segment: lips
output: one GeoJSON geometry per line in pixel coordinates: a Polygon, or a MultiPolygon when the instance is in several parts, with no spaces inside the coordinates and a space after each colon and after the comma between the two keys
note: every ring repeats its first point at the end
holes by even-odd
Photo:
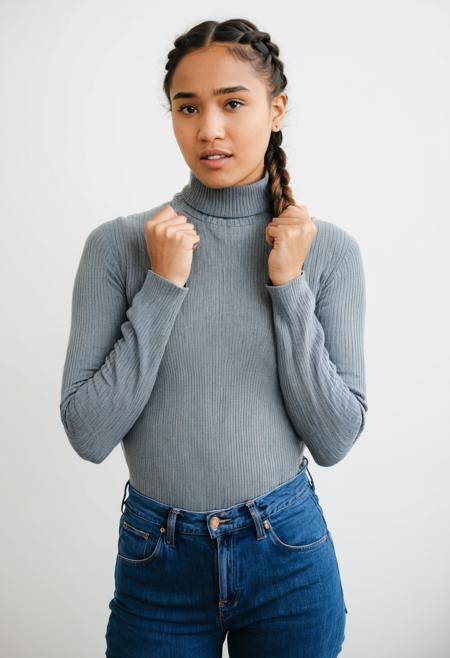
{"type": "Polygon", "coordinates": [[[216,156],[231,157],[232,154],[224,151],[216,150],[209,150],[211,151],[206,151],[201,154],[200,159],[207,159],[209,155],[210,156],[216,156]]]}

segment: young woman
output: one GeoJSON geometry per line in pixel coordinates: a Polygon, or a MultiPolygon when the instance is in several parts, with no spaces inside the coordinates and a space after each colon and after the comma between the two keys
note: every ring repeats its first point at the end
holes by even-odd
{"type": "Polygon", "coordinates": [[[345,457],[363,430],[367,408],[363,348],[365,302],[364,275],[359,247],[354,237],[332,223],[312,217],[305,206],[294,203],[280,129],[287,106],[286,81],[277,46],[249,20],[205,21],[177,38],[168,56],[164,84],[177,142],[190,171],[189,182],[170,201],[148,211],[104,222],[88,235],[74,284],[70,335],[62,383],[61,419],[72,446],[82,458],[100,464],[120,442],[130,471],[122,500],[114,590],[106,636],[108,658],[220,657],[226,634],[230,658],[334,658],[341,650],[347,613],[334,545],[304,454],[305,445],[318,465],[333,466],[345,457]]]}

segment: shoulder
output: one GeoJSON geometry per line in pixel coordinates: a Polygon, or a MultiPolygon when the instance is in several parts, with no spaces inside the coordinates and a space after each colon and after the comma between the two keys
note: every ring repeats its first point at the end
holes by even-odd
{"type": "Polygon", "coordinates": [[[89,233],[88,238],[99,240],[114,241],[118,243],[129,243],[143,238],[143,231],[145,223],[171,201],[165,201],[164,203],[147,210],[127,215],[121,215],[115,218],[103,222],[94,227],[89,233]]]}
{"type": "Polygon", "coordinates": [[[347,230],[330,221],[314,217],[314,221],[317,227],[317,232],[307,256],[311,258],[311,263],[316,271],[320,280],[319,283],[323,284],[349,260],[361,262],[361,252],[359,244],[355,236],[347,230]]]}
{"type": "Polygon", "coordinates": [[[144,233],[144,227],[145,223],[167,204],[170,203],[170,199],[159,205],[143,211],[126,215],[121,215],[103,222],[94,227],[89,233],[86,240],[87,244],[97,247],[109,253],[110,257],[114,258],[119,264],[125,268],[127,260],[132,259],[139,253],[146,252],[146,247],[144,233]]]}

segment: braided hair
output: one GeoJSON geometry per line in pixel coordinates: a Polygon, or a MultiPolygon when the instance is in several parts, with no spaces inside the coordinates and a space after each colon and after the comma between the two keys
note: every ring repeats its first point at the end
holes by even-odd
{"type": "MultiPolygon", "coordinates": [[[[228,49],[231,55],[238,59],[251,63],[255,71],[267,83],[268,100],[284,91],[287,85],[283,62],[279,59],[279,48],[271,41],[270,34],[259,30],[255,24],[245,19],[231,19],[222,22],[206,21],[200,23],[175,39],[173,49],[169,52],[165,68],[167,72],[162,87],[170,105],[170,87],[176,66],[184,55],[192,51],[217,43],[229,43],[228,49]]],[[[265,167],[268,172],[273,202],[273,215],[278,216],[290,205],[296,205],[289,183],[290,177],[286,167],[286,154],[282,146],[282,131],[271,131],[269,143],[264,158],[265,167]]]]}

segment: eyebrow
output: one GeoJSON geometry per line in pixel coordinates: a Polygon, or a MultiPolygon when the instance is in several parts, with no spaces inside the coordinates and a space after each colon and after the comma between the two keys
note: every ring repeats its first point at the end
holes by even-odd
{"type": "MultiPolygon", "coordinates": [[[[237,85],[235,86],[231,86],[218,88],[213,90],[213,96],[225,95],[227,94],[234,93],[240,91],[251,91],[243,85],[237,85]]],[[[179,92],[174,95],[172,100],[174,101],[181,98],[196,98],[199,96],[193,92],[179,92]]]]}

